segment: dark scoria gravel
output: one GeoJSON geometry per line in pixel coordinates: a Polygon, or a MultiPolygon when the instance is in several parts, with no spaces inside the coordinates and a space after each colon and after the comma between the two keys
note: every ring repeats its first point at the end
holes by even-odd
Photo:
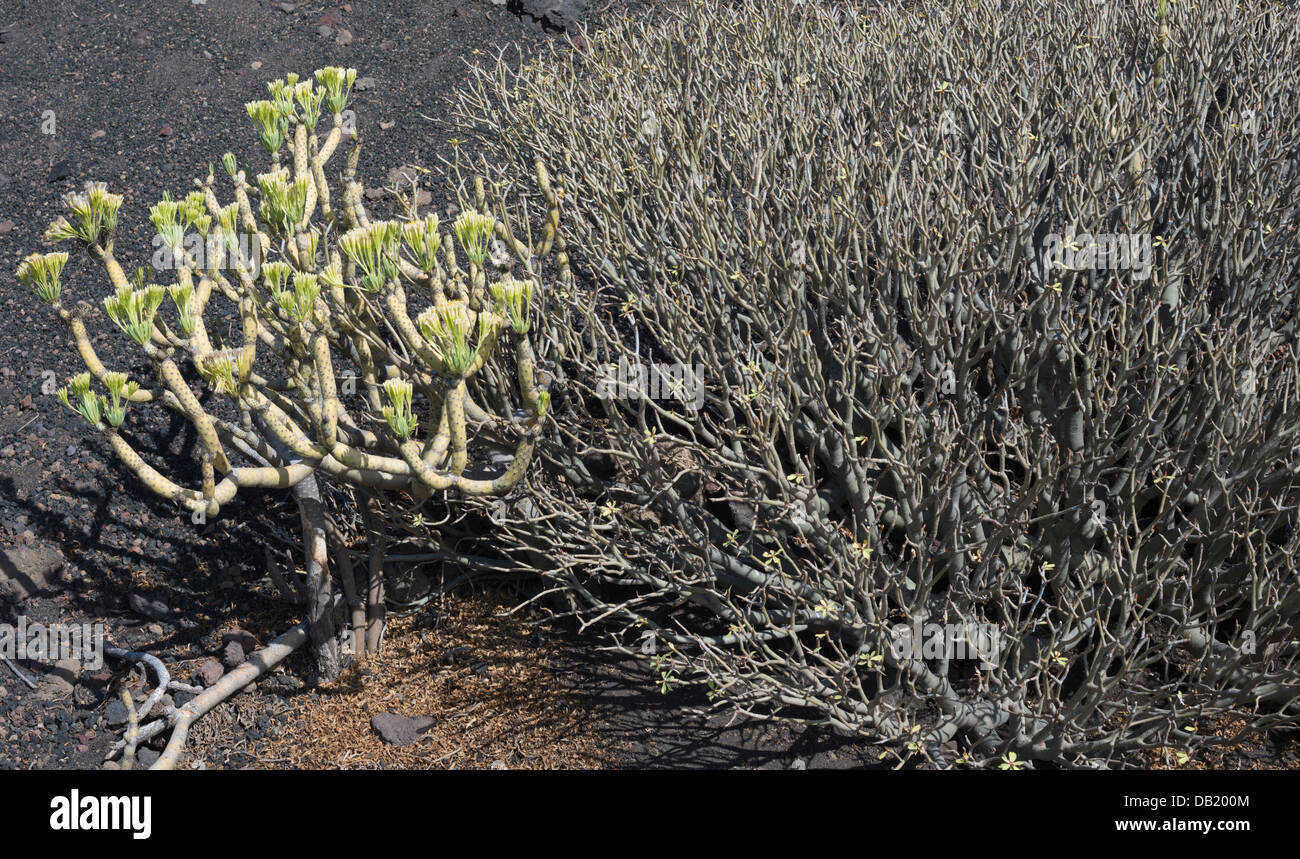
{"type": "MultiPolygon", "coordinates": [[[[173,507],[145,493],[82,422],[51,397],[53,386],[82,369],[59,323],[12,276],[21,257],[40,248],[43,229],[61,209],[59,197],[89,180],[102,180],[126,196],[116,246],[128,271],[149,261],[152,233],[146,210],[165,190],[179,195],[227,149],[259,170],[264,164],[243,104],[265,96],[264,81],[333,64],[355,67],[375,84],[356,93],[353,102],[366,143],[361,169],[368,189],[382,184],[390,169],[409,163],[433,167],[448,151],[444,98],[463,74],[463,63],[513,42],[528,51],[563,35],[522,13],[523,3],[471,0],[356,0],[348,4],[246,0],[6,0],[0,10],[0,550],[26,545],[60,552],[67,563],[57,593],[29,600],[22,610],[32,621],[104,621],[113,644],[155,652],[185,681],[207,660],[221,655],[221,632],[238,626],[265,643],[297,619],[263,584],[262,546],[283,549],[276,535],[291,532],[296,514],[282,494],[241,494],[220,519],[199,527],[173,507]]],[[[872,764],[872,752],[801,728],[685,718],[680,708],[701,703],[684,692],[660,697],[642,669],[596,660],[575,643],[568,681],[588,693],[612,745],[629,745],[623,766],[860,766],[872,764]]],[[[121,707],[109,708],[123,685],[139,696],[147,688],[141,672],[116,665],[63,682],[31,662],[23,666],[42,686],[34,692],[0,664],[0,768],[97,767],[121,730],[121,707]]],[[[207,766],[243,767],[260,740],[290,726],[316,694],[302,691],[293,659],[288,672],[269,678],[198,723],[207,766]]],[[[132,408],[125,434],[177,479],[196,484],[193,431],[158,408],[132,408]]],[[[109,366],[147,377],[148,366],[97,309],[96,348],[109,366]]],[[[65,270],[66,292],[97,307],[108,286],[98,266],[78,252],[65,270]]],[[[623,14],[655,3],[593,2],[590,14],[623,14]]],[[[0,621],[11,621],[17,608],[0,602],[0,621]]]]}

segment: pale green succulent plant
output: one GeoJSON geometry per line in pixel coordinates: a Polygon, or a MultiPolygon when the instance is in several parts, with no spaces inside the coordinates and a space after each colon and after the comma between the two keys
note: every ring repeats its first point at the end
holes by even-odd
{"type": "Polygon", "coordinates": [[[20,264],[16,272],[18,279],[22,282],[47,304],[53,305],[58,302],[61,294],[61,274],[68,260],[68,255],[65,251],[45,254],[34,253],[25,258],[20,264]]]}
{"type": "MultiPolygon", "coordinates": [[[[541,245],[510,244],[512,260],[529,274],[489,285],[479,268],[497,223],[482,200],[453,226],[474,268],[463,272],[436,215],[410,211],[400,220],[371,219],[355,172],[359,141],[343,117],[357,71],[329,66],[307,79],[292,74],[268,84],[268,97],[244,105],[271,163],[259,173],[244,170],[230,152],[220,158],[233,199],[221,201],[213,171],[182,199],[166,194],[149,208],[149,218],[174,264],[168,271],[128,278],[112,249],[121,198],[97,182],[63,199],[67,210],[45,233],[50,241],[76,240],[104,265],[112,292],[101,303],[111,321],[139,346],[153,365],[156,384],[147,388],[106,367],[97,355],[86,315],[60,305],[66,253],[32,254],[18,266],[18,278],[63,319],[87,368],[59,391],[59,398],[104,434],[117,455],[150,489],[195,513],[214,517],[243,487],[301,488],[322,479],[368,499],[402,492],[422,502],[431,492],[447,490],[475,496],[502,494],[523,480],[549,403],[546,381],[538,381],[526,335],[537,259],[560,247],[551,236],[541,245]],[[157,402],[191,422],[197,432],[202,481],[186,488],[149,465],[119,431],[130,403],[157,402]],[[513,394],[525,407],[493,418],[469,383],[507,340],[514,346],[518,388],[513,394]],[[515,447],[508,468],[492,478],[466,476],[469,443],[478,431],[515,447]],[[326,165],[343,144],[352,148],[340,190],[328,185],[326,165]],[[224,397],[221,411],[201,398],[182,368],[187,364],[224,397]],[[226,301],[235,325],[221,324],[227,343],[218,343],[210,307],[214,298],[226,301]],[[422,438],[416,410],[431,417],[422,438]],[[318,135],[324,113],[333,119],[329,132],[318,135]],[[341,384],[336,366],[347,368],[348,382],[341,384]],[[91,390],[98,379],[108,393],[91,390]]],[[[370,622],[356,651],[377,647],[370,622]]],[[[558,197],[551,195],[548,222],[558,219],[558,197]]],[[[329,590],[329,577],[314,576],[312,588],[329,590]]],[[[566,257],[559,257],[560,276],[569,277],[566,257]]],[[[332,622],[317,610],[312,623],[332,622]]]]}

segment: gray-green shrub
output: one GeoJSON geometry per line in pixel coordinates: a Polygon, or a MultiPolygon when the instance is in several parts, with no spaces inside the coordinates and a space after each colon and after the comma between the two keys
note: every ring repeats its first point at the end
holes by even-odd
{"type": "Polygon", "coordinates": [[[654,653],[664,683],[707,683],[711,696],[747,711],[805,719],[948,762],[956,749],[979,765],[1005,754],[1068,765],[1133,764],[1142,750],[1210,743],[1217,717],[1242,716],[1253,729],[1296,720],[1300,426],[1296,309],[1300,291],[1300,40],[1294,10],[1202,0],[1159,10],[1152,3],[1024,2],[1011,15],[990,1],[856,8],[704,0],[651,21],[624,22],[536,62],[482,69],[461,99],[461,117],[506,165],[553,164],[574,219],[568,238],[577,284],[551,295],[538,353],[565,379],[538,455],[550,476],[536,480],[527,524],[500,528],[505,549],[544,568],[585,626],[600,621],[622,649],[654,653]],[[896,626],[917,622],[993,625],[1002,639],[992,667],[893,648],[896,626]],[[600,386],[620,360],[703,368],[704,403],[612,396],[600,386]],[[1085,233],[1137,242],[1104,268],[1073,249],[1085,233]]]}

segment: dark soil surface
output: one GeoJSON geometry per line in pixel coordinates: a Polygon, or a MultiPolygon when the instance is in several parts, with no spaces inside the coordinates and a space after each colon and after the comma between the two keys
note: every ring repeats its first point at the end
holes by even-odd
{"type": "MultiPolygon", "coordinates": [[[[450,154],[444,102],[467,62],[510,43],[529,51],[567,34],[491,0],[356,0],[349,4],[241,0],[8,0],[0,14],[0,548],[59,552],[65,563],[61,582],[21,605],[0,604],[0,620],[104,622],[111,643],[158,654],[182,681],[219,650],[221,631],[240,627],[265,642],[299,620],[267,582],[264,551],[289,552],[296,513],[281,495],[242,494],[216,521],[196,526],[187,515],[145,493],[85,424],[51,396],[55,386],[83,369],[57,319],[12,274],[24,255],[43,248],[40,234],[61,209],[60,197],[95,179],[126,195],[115,247],[127,272],[150,262],[152,233],[146,209],[166,191],[181,196],[228,149],[244,164],[264,164],[243,105],[264,96],[264,81],[333,64],[353,67],[374,81],[352,99],[365,142],[361,168],[368,188],[382,185],[389,170],[407,163],[436,167],[437,156],[450,154]],[[161,605],[144,616],[138,599],[161,605]]],[[[536,662],[553,682],[527,681],[564,696],[563,712],[583,711],[581,742],[555,729],[556,717],[534,720],[550,727],[512,726],[535,740],[509,766],[719,767],[859,764],[869,755],[802,729],[693,717],[685,709],[701,703],[683,692],[661,696],[644,668],[591,656],[584,643],[553,636],[538,643],[536,662]]],[[[142,673],[110,661],[105,670],[63,680],[35,661],[18,666],[40,687],[34,691],[0,664],[0,768],[98,768],[122,730],[108,708],[122,687],[145,691],[142,673]]],[[[186,767],[303,766],[268,750],[313,731],[312,716],[330,693],[305,690],[293,659],[284,670],[218,709],[196,726],[186,767]]],[[[196,483],[192,431],[157,408],[132,409],[125,434],[184,483],[196,483]]],[[[100,267],[76,252],[64,273],[65,295],[94,304],[109,290],[100,267]]],[[[448,757],[335,760],[335,765],[489,765],[503,754],[484,734],[483,747],[448,757]]],[[[147,362],[105,319],[94,344],[108,366],[147,377],[147,362]]],[[[487,613],[479,612],[475,647],[488,654],[520,646],[487,613]]],[[[440,608],[426,617],[453,645],[466,611],[440,608]]],[[[589,17],[644,12],[648,3],[594,2],[589,17]]],[[[514,706],[494,687],[487,708],[514,706]]],[[[527,712],[561,712],[554,700],[527,712]]],[[[427,683],[449,682],[442,668],[427,683]]]]}
{"type": "MultiPolygon", "coordinates": [[[[366,147],[361,169],[368,188],[383,185],[389,170],[409,163],[433,167],[450,149],[444,102],[467,62],[512,43],[528,52],[567,35],[493,0],[354,0],[349,4],[245,0],[7,0],[0,12],[0,552],[26,547],[63,556],[63,578],[19,607],[0,602],[0,620],[103,622],[113,644],[158,654],[183,681],[220,651],[222,631],[242,628],[264,643],[299,620],[266,579],[265,551],[290,552],[296,512],[280,494],[243,494],[215,521],[202,525],[143,491],[87,426],[52,397],[53,387],[83,369],[59,322],[12,275],[22,256],[42,248],[41,233],[61,209],[60,196],[96,179],[125,195],[116,245],[127,271],[150,262],[152,232],[146,208],[166,190],[179,195],[226,150],[245,164],[263,165],[243,104],[265,96],[264,81],[333,64],[353,67],[374,81],[352,99],[366,147]],[[141,598],[156,606],[142,615],[141,598]]],[[[198,722],[185,767],[416,766],[759,768],[878,767],[876,749],[796,726],[692,714],[704,698],[686,689],[662,695],[643,665],[595,657],[586,639],[530,632],[500,618],[501,601],[476,599],[429,608],[423,616],[393,627],[392,658],[375,671],[318,691],[304,687],[298,659],[198,722]],[[367,727],[375,707],[408,716],[435,715],[441,726],[402,754],[379,745],[367,727]]],[[[26,661],[18,666],[39,684],[34,691],[0,664],[0,768],[98,768],[122,730],[110,707],[122,687],[144,692],[145,677],[116,663],[68,680],[26,661]]],[[[197,482],[193,432],[155,407],[133,409],[125,434],[189,486],[197,482]]],[[[65,293],[98,306],[108,286],[97,264],[77,253],[64,273],[65,293]]],[[[132,345],[104,320],[94,344],[107,364],[139,378],[149,369],[132,345]]],[[[1294,766],[1296,743],[1289,736],[1259,743],[1215,766],[1294,766]]],[[[592,4],[591,21],[610,14],[642,14],[657,1],[608,0],[592,4]]]]}

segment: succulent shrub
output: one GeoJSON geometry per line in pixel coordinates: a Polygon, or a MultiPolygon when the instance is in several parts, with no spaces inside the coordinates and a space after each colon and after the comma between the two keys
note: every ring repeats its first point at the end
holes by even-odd
{"type": "Polygon", "coordinates": [[[547,475],[528,498],[546,528],[501,528],[500,545],[562,584],[569,613],[613,636],[615,647],[651,654],[663,685],[704,684],[713,700],[756,714],[796,717],[879,742],[887,754],[987,766],[1003,759],[1081,766],[1136,764],[1148,750],[1230,740],[1214,733],[1230,716],[1254,729],[1297,721],[1300,573],[1300,363],[1300,31],[1295,10],[1270,4],[1025,2],[1012,15],[987,0],[900,5],[725,3],[704,0],[650,21],[622,23],[538,61],[481,69],[459,99],[461,122],[491,146],[497,165],[518,167],[546,154],[571,203],[574,282],[539,323],[538,350],[569,378],[537,453],[547,475]],[[697,400],[648,389],[649,368],[703,391],[697,400]],[[988,632],[997,644],[971,659],[972,630],[988,632]],[[950,637],[933,649],[925,623],[950,637]]]}
{"type": "MultiPolygon", "coordinates": [[[[481,180],[469,208],[448,224],[408,204],[402,217],[381,221],[368,214],[356,175],[361,141],[343,120],[356,70],[327,66],[306,79],[293,75],[268,83],[268,98],[246,105],[270,164],[263,173],[251,174],[229,152],[220,159],[230,186],[224,193],[212,169],[181,199],[165,196],[148,210],[157,235],[153,270],[128,278],[113,242],[122,199],[98,182],[64,198],[67,211],[45,233],[50,242],[73,241],[104,266],[111,290],[101,303],[106,318],[139,348],[152,366],[153,378],[135,378],[110,370],[96,355],[91,332],[105,324],[85,302],[75,306],[61,288],[68,252],[32,254],[16,275],[65,322],[86,369],[59,392],[60,399],[102,433],[119,458],[147,487],[200,517],[217,517],[244,488],[293,489],[303,517],[307,582],[284,582],[287,593],[305,597],[320,676],[334,677],[341,663],[333,634],[331,565],[347,593],[357,655],[378,649],[384,621],[382,526],[371,528],[369,582],[360,588],[339,529],[326,519],[320,483],[343,489],[357,505],[371,511],[389,497],[416,508],[434,492],[481,496],[505,494],[522,479],[549,407],[548,381],[535,370],[529,338],[541,311],[542,260],[550,255],[554,232],[533,244],[518,236],[503,207],[494,213],[481,180]],[[184,486],[162,472],[120,430],[130,408],[156,403],[191,422],[200,441],[201,485],[184,486]],[[346,145],[349,153],[337,193],[326,180],[329,161],[346,145]],[[486,404],[476,390],[485,367],[494,375],[496,399],[486,404]],[[233,343],[213,342],[227,319],[240,333],[233,343]],[[502,372],[512,369],[514,385],[504,386],[502,372]],[[471,459],[470,440],[483,449],[471,459]]],[[[558,200],[540,161],[534,168],[541,192],[551,200],[546,223],[558,224],[558,200]]]]}

